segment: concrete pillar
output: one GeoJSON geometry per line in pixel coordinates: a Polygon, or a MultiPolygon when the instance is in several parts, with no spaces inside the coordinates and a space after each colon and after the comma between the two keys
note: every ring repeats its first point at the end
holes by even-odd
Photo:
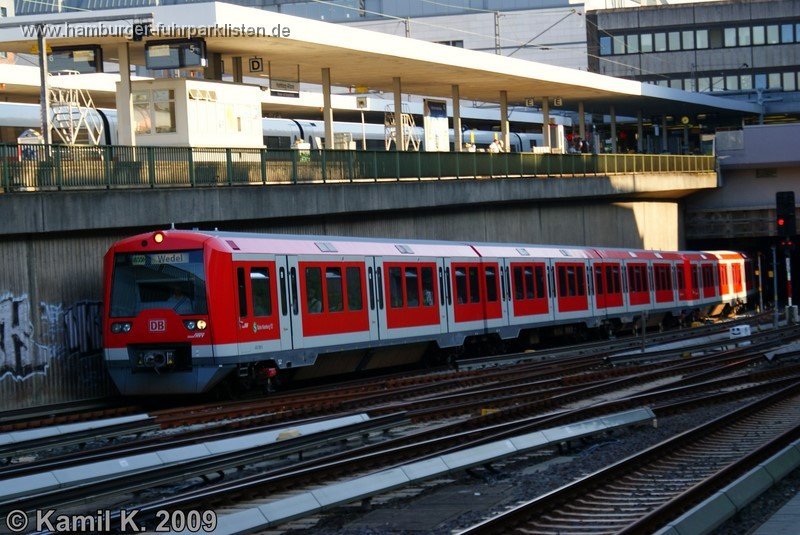
{"type": "Polygon", "coordinates": [[[117,112],[118,144],[125,146],[136,146],[135,127],[133,120],[133,106],[130,75],[130,64],[129,43],[126,42],[118,45],[118,60],[120,75],[120,84],[116,96],[117,112]]]}
{"type": "Polygon", "coordinates": [[[586,130],[585,111],[583,102],[579,102],[578,107],[579,132],[579,135],[582,140],[586,140],[586,130]]]}
{"type": "Polygon", "coordinates": [[[454,148],[455,152],[461,152],[463,149],[463,135],[461,127],[460,106],[460,87],[455,83],[452,87],[452,97],[454,141],[454,148]]]}
{"type": "Polygon", "coordinates": [[[243,83],[243,75],[242,56],[235,56],[232,59],[233,83],[243,83]]]}
{"type": "Polygon", "coordinates": [[[637,152],[642,154],[643,150],[643,145],[644,141],[643,136],[643,115],[640,109],[637,114],[637,152]]]}
{"type": "Polygon", "coordinates": [[[611,140],[611,149],[614,154],[618,153],[617,139],[616,118],[616,114],[614,106],[610,106],[610,118],[611,140]]]}
{"type": "Polygon", "coordinates": [[[544,146],[550,148],[551,146],[550,131],[549,124],[550,126],[549,107],[549,97],[545,96],[543,99],[542,105],[543,123],[542,127],[543,131],[543,142],[544,146]]]}
{"type": "Polygon", "coordinates": [[[661,138],[662,150],[664,153],[668,152],[668,145],[667,120],[666,115],[663,115],[662,118],[661,138]]]}
{"type": "Polygon", "coordinates": [[[325,137],[324,148],[329,150],[334,148],[333,115],[331,99],[331,87],[330,68],[322,68],[322,74],[323,108],[323,113],[325,137]]]}
{"type": "Polygon", "coordinates": [[[209,53],[207,58],[208,64],[204,71],[204,75],[205,79],[222,81],[223,77],[223,68],[222,55],[219,53],[209,53]]]}
{"type": "Polygon", "coordinates": [[[510,151],[510,138],[508,116],[508,98],[506,89],[505,90],[500,91],[500,117],[501,121],[500,124],[501,136],[504,151],[510,151]]]}
{"type": "Polygon", "coordinates": [[[405,149],[405,144],[404,133],[402,125],[402,102],[401,98],[402,92],[401,77],[393,77],[394,106],[395,114],[395,129],[396,149],[401,151],[405,149]]]}

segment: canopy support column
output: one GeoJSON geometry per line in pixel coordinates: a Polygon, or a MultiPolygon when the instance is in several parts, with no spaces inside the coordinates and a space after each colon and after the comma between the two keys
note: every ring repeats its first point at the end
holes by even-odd
{"type": "Polygon", "coordinates": [[[334,147],[333,116],[331,97],[331,85],[330,68],[322,68],[323,112],[325,137],[324,148],[331,151],[334,147]]]}
{"type": "Polygon", "coordinates": [[[463,149],[463,134],[461,128],[460,105],[460,89],[458,84],[452,84],[452,97],[454,142],[454,152],[461,152],[463,149]]]}
{"type": "Polygon", "coordinates": [[[404,151],[406,147],[405,138],[405,133],[403,127],[403,119],[402,102],[401,98],[402,94],[402,86],[400,77],[393,77],[394,106],[395,122],[395,132],[396,150],[400,151],[404,151]]]}
{"type": "Polygon", "coordinates": [[[126,41],[118,46],[118,60],[120,75],[120,85],[117,94],[117,114],[118,144],[125,146],[136,146],[135,126],[133,122],[133,106],[130,73],[130,62],[129,45],[126,41]]]}
{"type": "Polygon", "coordinates": [[[508,97],[506,89],[505,90],[500,91],[500,117],[501,121],[500,123],[501,137],[503,145],[503,151],[510,151],[510,139],[508,115],[508,97]]]}

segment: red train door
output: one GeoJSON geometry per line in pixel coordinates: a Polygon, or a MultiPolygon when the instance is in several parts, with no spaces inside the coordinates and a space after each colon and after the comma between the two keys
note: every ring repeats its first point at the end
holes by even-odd
{"type": "Polygon", "coordinates": [[[674,283],[671,263],[665,263],[658,262],[653,264],[653,277],[655,293],[655,303],[670,303],[674,302],[674,283]]]}
{"type": "Polygon", "coordinates": [[[589,314],[589,305],[586,272],[587,264],[583,262],[564,262],[556,261],[553,266],[555,282],[556,300],[556,319],[563,318],[583,317],[589,314]]]}
{"type": "Polygon", "coordinates": [[[621,277],[621,266],[619,262],[601,262],[593,264],[595,300],[595,306],[598,312],[614,312],[615,307],[621,309],[624,305],[622,280],[621,277]]]}
{"type": "Polygon", "coordinates": [[[272,261],[233,261],[236,292],[235,300],[238,319],[237,328],[238,354],[242,356],[251,355],[291,348],[291,336],[286,315],[282,316],[278,298],[279,290],[276,262],[272,261]]]}
{"type": "Polygon", "coordinates": [[[442,260],[435,258],[411,257],[388,257],[376,257],[376,268],[379,324],[380,339],[385,339],[446,333],[445,298],[442,260]]]}

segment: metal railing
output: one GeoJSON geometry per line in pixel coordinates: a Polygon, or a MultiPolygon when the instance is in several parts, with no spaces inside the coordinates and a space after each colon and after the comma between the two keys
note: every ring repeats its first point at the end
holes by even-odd
{"type": "Polygon", "coordinates": [[[3,192],[87,189],[219,186],[262,184],[368,183],[373,182],[528,177],[584,177],[639,173],[714,173],[715,158],[710,156],[623,154],[574,154],[414,152],[333,150],[292,150],[160,147],[33,145],[0,145],[0,157],[2,161],[2,188],[3,192]]]}

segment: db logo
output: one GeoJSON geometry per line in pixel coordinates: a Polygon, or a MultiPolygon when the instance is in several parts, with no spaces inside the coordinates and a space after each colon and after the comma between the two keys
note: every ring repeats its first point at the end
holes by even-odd
{"type": "Polygon", "coordinates": [[[160,319],[154,319],[149,321],[149,332],[166,332],[166,320],[160,319]]]}

